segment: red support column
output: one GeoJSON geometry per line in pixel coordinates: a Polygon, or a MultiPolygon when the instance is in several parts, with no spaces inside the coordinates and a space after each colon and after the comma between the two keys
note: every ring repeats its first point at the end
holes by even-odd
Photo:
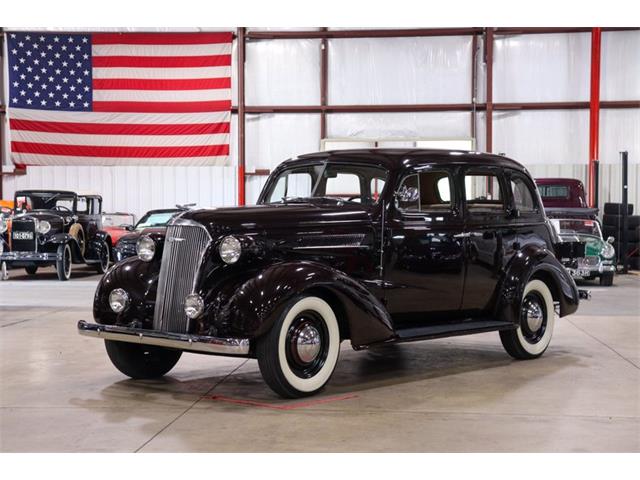
{"type": "Polygon", "coordinates": [[[601,52],[601,28],[597,27],[592,29],[591,38],[591,60],[590,83],[590,119],[589,142],[588,186],[588,200],[590,207],[596,208],[595,202],[596,190],[596,165],[599,160],[599,122],[600,100],[600,74],[601,52]]]}
{"type": "Polygon", "coordinates": [[[238,199],[238,205],[242,206],[246,204],[245,187],[245,107],[245,41],[246,29],[240,26],[237,30],[237,54],[238,60],[237,64],[238,84],[238,163],[237,171],[238,199]]]}

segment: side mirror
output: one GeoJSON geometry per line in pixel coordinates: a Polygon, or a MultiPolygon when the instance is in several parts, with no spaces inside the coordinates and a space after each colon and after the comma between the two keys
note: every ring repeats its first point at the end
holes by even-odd
{"type": "Polygon", "coordinates": [[[615,242],[615,238],[613,236],[609,236],[606,241],[607,243],[612,244],[615,242]]]}
{"type": "Polygon", "coordinates": [[[133,231],[134,228],[133,225],[127,224],[121,224],[120,227],[128,231],[133,231]]]}

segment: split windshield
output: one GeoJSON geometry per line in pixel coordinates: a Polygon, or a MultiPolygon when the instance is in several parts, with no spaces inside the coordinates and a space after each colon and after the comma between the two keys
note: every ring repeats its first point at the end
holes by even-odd
{"type": "Polygon", "coordinates": [[[22,213],[34,210],[48,210],[73,211],[75,196],[57,192],[36,192],[24,193],[20,192],[15,195],[15,209],[16,213],[22,213]]]}
{"type": "Polygon", "coordinates": [[[599,226],[597,221],[593,220],[560,219],[551,219],[551,222],[555,224],[556,228],[561,235],[587,235],[602,238],[599,226]]]}
{"type": "Polygon", "coordinates": [[[262,202],[269,204],[286,203],[292,203],[314,199],[318,200],[338,202],[344,201],[369,205],[377,203],[386,182],[388,173],[384,168],[368,165],[327,163],[309,165],[289,168],[280,172],[274,180],[268,183],[268,188],[262,202]]]}

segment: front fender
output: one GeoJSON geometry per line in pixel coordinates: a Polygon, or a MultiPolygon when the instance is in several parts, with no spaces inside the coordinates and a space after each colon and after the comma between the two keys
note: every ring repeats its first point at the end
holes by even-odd
{"type": "Polygon", "coordinates": [[[544,281],[550,289],[555,301],[559,302],[561,317],[575,312],[579,304],[579,296],[577,287],[573,279],[551,251],[537,245],[529,245],[517,253],[508,264],[501,286],[498,291],[501,292],[496,302],[495,313],[496,317],[519,325],[521,301],[526,283],[535,278],[544,281]]]}
{"type": "Polygon", "coordinates": [[[56,233],[45,239],[45,244],[54,245],[58,246],[64,244],[69,243],[71,248],[73,260],[74,263],[79,263],[84,261],[82,253],[76,239],[68,233],[56,233]]]}
{"type": "Polygon", "coordinates": [[[392,338],[394,334],[391,318],[382,303],[358,282],[339,271],[320,263],[307,261],[280,263],[266,267],[235,285],[231,291],[228,299],[208,299],[206,303],[214,306],[207,311],[210,322],[229,335],[255,338],[265,334],[282,314],[289,300],[305,292],[313,291],[319,294],[326,293],[334,303],[337,317],[343,328],[347,328],[348,334],[354,347],[358,347],[392,338]]]}
{"type": "Polygon", "coordinates": [[[95,321],[100,324],[111,325],[131,325],[137,328],[153,328],[153,315],[159,272],[159,262],[145,262],[135,257],[130,257],[115,265],[108,270],[100,280],[94,297],[93,314],[95,321]],[[115,288],[122,288],[129,294],[130,304],[123,312],[117,314],[111,310],[109,303],[109,295],[115,288]]]}

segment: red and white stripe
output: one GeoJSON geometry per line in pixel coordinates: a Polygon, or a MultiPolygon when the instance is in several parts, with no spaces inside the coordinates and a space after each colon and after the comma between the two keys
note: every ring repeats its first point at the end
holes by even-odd
{"type": "Polygon", "coordinates": [[[13,163],[32,165],[222,165],[227,163],[229,154],[231,94],[231,33],[109,33],[92,34],[93,86],[93,112],[64,112],[29,109],[11,109],[9,113],[13,163]]]}

